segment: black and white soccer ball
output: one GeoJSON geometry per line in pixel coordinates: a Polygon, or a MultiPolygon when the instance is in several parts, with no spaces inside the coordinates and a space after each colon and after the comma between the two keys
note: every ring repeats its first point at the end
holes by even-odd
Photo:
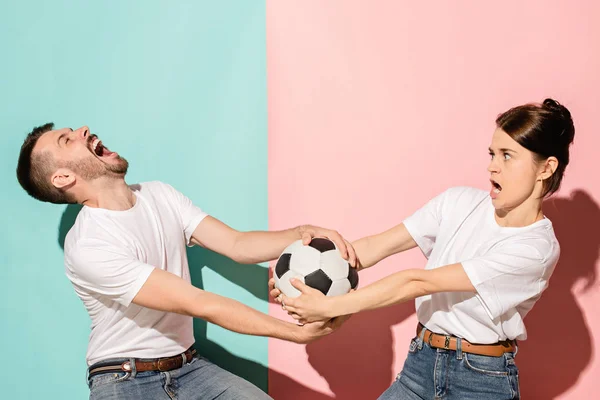
{"type": "Polygon", "coordinates": [[[333,242],[324,238],[313,238],[309,245],[304,245],[301,240],[294,242],[285,249],[279,258],[274,273],[275,287],[288,297],[296,297],[300,295],[299,291],[291,285],[290,279],[296,278],[307,285],[320,291],[327,296],[342,295],[357,287],[359,279],[356,269],[351,267],[348,262],[343,258],[333,242]]]}

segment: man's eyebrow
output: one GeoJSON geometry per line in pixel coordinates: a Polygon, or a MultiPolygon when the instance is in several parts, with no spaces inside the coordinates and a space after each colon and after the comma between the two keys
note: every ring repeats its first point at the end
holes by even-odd
{"type": "Polygon", "coordinates": [[[65,132],[60,135],[59,136],[57,140],[57,143],[59,147],[60,145],[60,140],[64,138],[65,135],[67,135],[67,133],[73,132],[73,129],[71,128],[66,128],[69,129],[69,132],[65,132]]]}
{"type": "Polygon", "coordinates": [[[62,146],[60,144],[60,140],[65,137],[67,133],[65,133],[67,132],[63,133],[60,135],[59,136],[57,140],[57,142],[58,146],[62,146]]]}

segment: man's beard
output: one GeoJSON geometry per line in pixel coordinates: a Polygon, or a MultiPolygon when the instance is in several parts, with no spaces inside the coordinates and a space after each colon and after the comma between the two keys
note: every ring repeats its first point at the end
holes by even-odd
{"type": "Polygon", "coordinates": [[[127,160],[119,156],[118,157],[119,163],[111,164],[104,163],[100,164],[94,158],[87,158],[82,160],[66,162],[64,167],[70,169],[85,180],[88,181],[94,180],[103,177],[124,177],[128,169],[128,164],[127,160]]]}

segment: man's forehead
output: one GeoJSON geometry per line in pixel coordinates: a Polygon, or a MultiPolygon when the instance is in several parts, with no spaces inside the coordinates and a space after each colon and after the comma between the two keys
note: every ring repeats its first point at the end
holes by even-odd
{"type": "Polygon", "coordinates": [[[56,146],[58,137],[62,134],[70,131],[70,128],[60,128],[62,129],[57,129],[46,132],[39,138],[35,146],[35,150],[42,150],[50,148],[50,146],[56,146]]]}

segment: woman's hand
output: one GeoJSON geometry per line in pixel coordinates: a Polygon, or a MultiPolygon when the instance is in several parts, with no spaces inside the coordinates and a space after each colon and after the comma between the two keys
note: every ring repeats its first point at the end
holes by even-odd
{"type": "Polygon", "coordinates": [[[283,309],[287,311],[292,317],[302,324],[319,321],[325,321],[334,317],[331,308],[332,297],[327,297],[320,291],[306,285],[298,279],[292,279],[291,284],[302,293],[300,296],[293,298],[288,297],[282,294],[278,297],[283,309]]]}

